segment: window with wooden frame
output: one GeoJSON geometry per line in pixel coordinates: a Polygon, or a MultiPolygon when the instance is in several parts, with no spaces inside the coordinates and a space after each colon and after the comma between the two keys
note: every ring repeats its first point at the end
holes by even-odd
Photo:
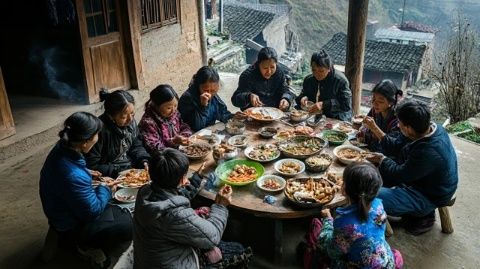
{"type": "Polygon", "coordinates": [[[142,31],[146,31],[168,25],[174,24],[180,22],[180,0],[141,0],[142,31]]]}
{"type": "Polygon", "coordinates": [[[94,37],[99,36],[118,31],[115,0],[84,0],[84,8],[87,25],[88,37],[94,37]]]}

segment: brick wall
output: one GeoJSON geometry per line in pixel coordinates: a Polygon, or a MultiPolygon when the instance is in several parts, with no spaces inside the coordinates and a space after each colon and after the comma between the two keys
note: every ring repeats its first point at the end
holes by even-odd
{"type": "Polygon", "coordinates": [[[142,62],[143,78],[145,82],[145,88],[148,92],[158,85],[166,83],[172,85],[179,95],[185,91],[192,76],[201,66],[201,49],[200,40],[199,23],[196,0],[181,0],[181,23],[167,26],[152,30],[141,35],[140,46],[142,62]]]}

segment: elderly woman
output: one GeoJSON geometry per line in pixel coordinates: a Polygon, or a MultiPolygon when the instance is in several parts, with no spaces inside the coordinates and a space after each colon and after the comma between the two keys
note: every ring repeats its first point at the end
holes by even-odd
{"type": "Polygon", "coordinates": [[[87,170],[84,154],[88,153],[98,140],[100,131],[102,127],[102,121],[90,113],[82,112],[76,112],[66,119],[63,130],[59,132],[60,140],[49,153],[41,171],[40,180],[40,196],[43,208],[51,229],[58,234],[61,242],[78,248],[78,252],[99,268],[106,268],[110,263],[102,248],[132,239],[132,220],[130,213],[108,204],[116,187],[112,179],[106,180],[94,189],[92,185],[92,180],[99,175],[98,171],[87,170]]]}
{"type": "MultiPolygon", "coordinates": [[[[374,87],[372,91],[372,107],[363,121],[363,126],[357,136],[367,144],[370,150],[390,155],[383,150],[381,141],[384,139],[394,139],[400,136],[403,136],[400,131],[398,125],[398,119],[395,114],[395,110],[398,100],[403,94],[391,80],[383,80],[374,87]]],[[[406,138],[402,140],[397,140],[407,142],[406,138]]]]}
{"type": "Polygon", "coordinates": [[[227,108],[222,99],[217,94],[220,87],[220,79],[218,73],[214,68],[207,66],[202,66],[193,77],[188,89],[180,98],[178,108],[182,117],[183,121],[191,127],[193,131],[197,131],[206,127],[213,125],[217,120],[226,123],[233,115],[227,108]]]}
{"type": "Polygon", "coordinates": [[[304,106],[307,104],[307,101],[313,101],[315,104],[310,108],[310,112],[314,113],[319,112],[323,113],[326,117],[339,119],[343,121],[350,121],[352,116],[352,109],[351,102],[352,94],[349,87],[349,83],[344,74],[334,69],[333,64],[328,54],[323,49],[321,51],[313,54],[311,58],[311,64],[312,74],[307,76],[304,80],[302,92],[296,99],[297,104],[304,106]]]}
{"type": "Polygon", "coordinates": [[[282,110],[287,110],[292,103],[294,96],[289,90],[284,73],[278,66],[278,59],[276,51],[272,48],[266,47],[260,50],[256,62],[247,69],[240,75],[238,88],[234,93],[231,99],[233,105],[243,110],[252,107],[266,106],[271,107],[277,107],[282,110]]]}
{"type": "Polygon", "coordinates": [[[132,168],[147,168],[148,162],[150,156],[144,148],[136,122],[134,118],[134,97],[127,92],[122,90],[118,90],[111,93],[104,91],[100,91],[100,100],[104,102],[105,111],[99,118],[104,122],[104,127],[100,133],[98,142],[87,155],[87,165],[90,169],[97,170],[105,176],[117,177],[119,172],[132,168]]]}

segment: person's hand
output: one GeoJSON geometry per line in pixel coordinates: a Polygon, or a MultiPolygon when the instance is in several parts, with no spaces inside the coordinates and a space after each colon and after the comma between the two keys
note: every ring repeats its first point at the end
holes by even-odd
{"type": "Polygon", "coordinates": [[[143,163],[145,171],[149,172],[147,171],[149,171],[149,167],[148,162],[144,161],[146,162],[143,163]]]}
{"type": "Polygon", "coordinates": [[[207,106],[209,102],[212,97],[213,96],[209,93],[206,92],[200,95],[200,102],[202,106],[207,106]]]}
{"type": "Polygon", "coordinates": [[[377,126],[374,119],[372,117],[368,116],[366,116],[365,118],[364,116],[363,122],[364,126],[371,130],[373,130],[377,128],[377,126]]]}
{"type": "Polygon", "coordinates": [[[204,177],[203,173],[206,165],[206,161],[204,161],[197,171],[196,171],[198,175],[201,175],[199,176],[204,177]]]}
{"type": "Polygon", "coordinates": [[[221,187],[217,194],[215,198],[215,203],[226,206],[230,205],[231,201],[231,196],[233,192],[232,188],[228,185],[223,185],[225,186],[221,187]]]}
{"type": "Polygon", "coordinates": [[[108,187],[112,193],[113,195],[117,189],[117,185],[123,181],[119,180],[114,180],[113,178],[107,177],[102,177],[102,181],[104,186],[108,187]]]}
{"type": "Polygon", "coordinates": [[[96,170],[92,170],[88,169],[89,172],[93,179],[97,179],[101,177],[102,175],[102,173],[96,170]]]}
{"type": "Polygon", "coordinates": [[[321,212],[321,216],[324,218],[332,218],[332,216],[329,209],[323,209],[321,212]]]}
{"type": "Polygon", "coordinates": [[[300,103],[302,106],[306,106],[308,101],[308,98],[309,97],[305,96],[301,98],[300,103]]]}
{"type": "Polygon", "coordinates": [[[382,162],[384,158],[387,158],[381,153],[373,152],[375,153],[370,153],[364,158],[367,160],[376,166],[377,166],[382,162]]]}
{"type": "Polygon", "coordinates": [[[252,106],[257,107],[263,106],[263,104],[260,99],[258,95],[254,94],[250,94],[250,102],[252,106]]]}
{"type": "Polygon", "coordinates": [[[283,111],[287,109],[288,109],[289,105],[290,106],[289,102],[285,99],[281,99],[279,106],[279,109],[283,111]]]}
{"type": "Polygon", "coordinates": [[[176,145],[187,145],[189,141],[187,140],[189,139],[181,135],[176,135],[172,140],[172,142],[176,145]]]}
{"type": "Polygon", "coordinates": [[[312,106],[309,110],[309,113],[313,113],[322,112],[323,108],[323,102],[318,102],[313,105],[312,106]]]}

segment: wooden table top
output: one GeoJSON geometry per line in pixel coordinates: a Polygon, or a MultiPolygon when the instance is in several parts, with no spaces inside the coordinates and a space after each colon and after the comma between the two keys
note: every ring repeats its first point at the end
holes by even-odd
{"type": "MultiPolygon", "coordinates": [[[[276,193],[266,192],[258,188],[254,182],[245,186],[233,186],[232,202],[230,206],[249,213],[259,217],[267,217],[277,219],[285,219],[307,217],[307,216],[318,215],[322,207],[314,208],[301,208],[292,204],[285,196],[283,191],[276,193]],[[271,195],[277,198],[275,204],[270,204],[263,202],[264,195],[271,195]]],[[[247,122],[246,130],[244,134],[250,138],[249,145],[253,145],[263,143],[273,143],[274,139],[266,139],[259,136],[257,130],[262,127],[267,126],[283,129],[294,128],[277,121],[270,123],[259,123],[254,122],[247,122]]],[[[205,159],[197,161],[190,161],[190,171],[197,171],[203,162],[207,162],[204,171],[205,174],[214,171],[217,166],[211,153],[205,159]]],[[[346,200],[344,196],[336,192],[334,199],[329,203],[323,206],[323,208],[334,208],[346,204],[346,200]]],[[[328,170],[337,173],[343,173],[345,166],[335,159],[328,170]]],[[[265,168],[265,174],[276,174],[273,167],[275,162],[284,157],[278,159],[267,163],[261,163],[265,168]]],[[[213,201],[217,193],[203,189],[198,195],[213,201]]],[[[296,178],[311,177],[319,177],[324,173],[314,173],[306,171],[301,174],[296,176],[296,178]]],[[[221,122],[207,128],[211,130],[223,130],[225,125],[221,122]]],[[[328,153],[333,157],[333,146],[328,146],[322,152],[328,153]]],[[[246,159],[242,148],[237,159],[246,159]]],[[[335,123],[339,120],[328,119],[327,122],[335,123]]],[[[315,132],[320,132],[322,127],[314,128],[315,132]]],[[[231,136],[226,135],[226,140],[231,136]]]]}

